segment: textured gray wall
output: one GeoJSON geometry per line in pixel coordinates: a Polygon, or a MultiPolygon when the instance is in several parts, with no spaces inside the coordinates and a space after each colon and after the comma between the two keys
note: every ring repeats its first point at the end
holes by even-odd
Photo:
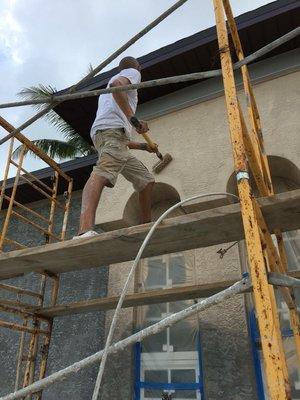
{"type": "MultiPolygon", "coordinates": [[[[50,351],[47,374],[54,372],[97,351],[103,347],[103,338],[105,330],[105,312],[95,312],[86,314],[61,317],[55,319],[50,351]]],[[[61,274],[60,288],[58,302],[63,303],[106,296],[108,275],[107,268],[101,267],[82,271],[61,274]]],[[[12,391],[14,386],[16,355],[18,347],[19,333],[6,329],[0,328],[1,339],[0,344],[0,394],[3,395],[12,391]]],[[[83,400],[91,398],[97,368],[89,368],[71,378],[44,391],[43,399],[48,400],[61,399],[63,395],[70,395],[73,400],[83,400]]],[[[43,237],[32,227],[12,219],[9,229],[8,237],[29,245],[36,245],[43,244],[43,237]]],[[[68,225],[67,238],[72,236],[77,232],[81,201],[80,193],[76,193],[73,198],[68,225]]],[[[38,291],[39,276],[35,274],[29,274],[24,277],[12,279],[5,282],[14,285],[38,291]]],[[[38,202],[30,206],[36,210],[46,215],[49,211],[47,202],[38,202]]],[[[55,230],[59,232],[60,226],[58,222],[62,220],[61,210],[57,210],[57,214],[55,230]]],[[[12,297],[3,292],[0,297],[12,297]]]]}
{"type": "Polygon", "coordinates": [[[254,371],[249,338],[245,321],[245,311],[244,296],[239,295],[220,304],[200,314],[200,325],[204,378],[204,388],[205,394],[209,400],[229,399],[232,400],[253,400],[257,399],[254,371]]]}

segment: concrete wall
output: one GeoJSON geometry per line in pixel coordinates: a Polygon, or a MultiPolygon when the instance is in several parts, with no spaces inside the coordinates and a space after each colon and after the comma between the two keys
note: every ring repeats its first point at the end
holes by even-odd
{"type": "MultiPolygon", "coordinates": [[[[97,351],[103,347],[103,341],[105,325],[105,312],[95,312],[86,314],[61,317],[55,319],[50,349],[47,374],[54,372],[97,351]]],[[[76,272],[64,273],[60,275],[60,288],[58,302],[63,303],[106,296],[108,273],[106,268],[100,267],[76,272]]],[[[62,399],[66,394],[75,400],[83,400],[91,398],[96,375],[97,367],[87,369],[66,381],[55,385],[44,391],[43,399],[47,400],[62,399]]],[[[1,328],[0,353],[0,396],[13,391],[15,374],[16,356],[18,347],[19,333],[1,328]]],[[[8,237],[29,245],[36,245],[43,244],[43,238],[41,234],[24,223],[12,219],[9,230],[8,237]]],[[[71,237],[77,232],[80,209],[81,193],[74,193],[69,219],[67,234],[67,238],[71,237]]],[[[35,274],[29,274],[24,277],[4,281],[6,283],[33,290],[38,290],[39,275],[35,274]]],[[[41,201],[30,205],[31,208],[46,215],[48,211],[48,203],[41,201]]],[[[58,210],[56,221],[56,230],[58,231],[62,215],[58,210]]],[[[1,291],[1,297],[5,297],[5,292],[1,291]]],[[[9,319],[6,314],[5,319],[9,319]]]]}
{"type": "MultiPolygon", "coordinates": [[[[150,134],[159,145],[162,152],[170,152],[173,157],[172,163],[156,177],[157,182],[166,183],[176,189],[182,199],[200,193],[226,190],[227,183],[233,171],[233,160],[221,80],[217,78],[187,88],[141,106],[139,110],[140,115],[149,121],[150,134]]],[[[247,321],[244,300],[241,295],[200,315],[200,324],[204,361],[205,391],[207,398],[213,400],[228,398],[236,400],[256,399],[256,391],[252,358],[248,336],[247,321]]],[[[288,159],[300,169],[299,106],[300,55],[299,51],[294,51],[256,64],[250,69],[255,85],[254,89],[261,117],[267,154],[279,156],[288,159]]],[[[222,245],[195,250],[197,274],[197,282],[205,283],[241,277],[238,249],[234,247],[221,261],[216,252],[222,245]]],[[[133,191],[130,184],[120,175],[117,186],[112,190],[106,190],[100,204],[97,219],[98,225],[107,226],[107,221],[122,221],[124,209],[133,191]]],[[[130,264],[125,263],[120,267],[110,269],[109,292],[120,293],[130,264]]],[[[119,336],[126,336],[130,330],[131,310],[125,310],[119,326],[119,336]]],[[[129,378],[133,371],[128,371],[132,355],[128,352],[117,361],[122,363],[128,384],[123,390],[127,393],[130,387],[129,378]]],[[[138,157],[150,168],[156,160],[154,156],[138,152],[138,157]]],[[[243,91],[239,93],[244,107],[243,91]]],[[[112,368],[108,376],[115,376],[112,368]]],[[[115,385],[112,379],[111,388],[115,385]]],[[[241,78],[237,75],[238,83],[241,78]]]]}

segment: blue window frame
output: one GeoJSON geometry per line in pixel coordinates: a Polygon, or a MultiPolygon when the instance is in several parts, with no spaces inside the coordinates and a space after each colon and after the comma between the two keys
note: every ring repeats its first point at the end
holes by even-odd
{"type": "Polygon", "coordinates": [[[162,390],[160,391],[168,390],[172,390],[183,391],[192,390],[199,391],[201,398],[201,400],[205,400],[204,394],[203,379],[202,354],[201,349],[200,335],[198,332],[197,343],[197,351],[199,363],[199,369],[200,373],[198,377],[198,382],[172,383],[165,382],[161,382],[141,381],[141,356],[142,344],[139,342],[135,344],[134,352],[135,354],[135,371],[134,394],[134,400],[141,400],[141,390],[144,389],[162,390]]]}
{"type": "MultiPolygon", "coordinates": [[[[249,326],[252,350],[254,365],[256,381],[258,398],[260,400],[268,400],[265,393],[265,389],[263,377],[263,368],[260,353],[260,337],[256,318],[254,308],[249,313],[249,326]]],[[[293,331],[290,329],[282,329],[281,333],[283,338],[289,338],[293,337],[293,331]]],[[[299,391],[295,388],[293,389],[299,393],[299,391]]],[[[297,399],[299,398],[297,395],[297,399]]]]}

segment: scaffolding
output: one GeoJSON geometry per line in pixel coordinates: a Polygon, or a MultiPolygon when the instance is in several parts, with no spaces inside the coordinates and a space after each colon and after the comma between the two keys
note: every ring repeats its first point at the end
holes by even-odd
{"type": "MultiPolygon", "coordinates": [[[[265,151],[260,118],[249,75],[247,64],[300,33],[298,28],[252,55],[245,58],[229,0],[213,0],[221,65],[221,70],[167,78],[119,88],[113,88],[97,91],[76,93],[77,87],[100,71],[126,49],[188,0],[180,0],[104,61],[77,84],[71,87],[67,95],[53,97],[45,108],[16,129],[1,117],[0,123],[9,133],[0,143],[10,140],[7,163],[1,191],[0,203],[7,205],[0,241],[0,248],[3,252],[0,256],[0,279],[11,277],[31,271],[40,272],[40,290],[36,292],[1,283],[0,288],[16,294],[17,300],[0,300],[0,310],[21,318],[23,323],[0,321],[0,326],[21,331],[15,387],[15,392],[1,398],[7,400],[22,398],[41,398],[43,389],[101,360],[100,371],[104,369],[106,355],[122,350],[127,346],[162,330],[178,321],[240,293],[252,291],[261,340],[269,397],[273,400],[287,400],[291,398],[288,372],[281,334],[274,288],[278,286],[288,307],[298,358],[300,362],[300,327],[293,287],[300,287],[300,276],[292,277],[287,270],[287,260],[281,231],[272,222],[272,212],[267,219],[264,214],[264,204],[279,202],[283,208],[293,200],[299,201],[299,191],[294,196],[275,196],[268,161],[265,151]],[[108,250],[102,265],[133,259],[137,246],[126,243],[131,252],[124,260],[117,260],[107,244],[117,243],[118,237],[130,234],[123,230],[82,241],[59,243],[54,242],[64,241],[72,190],[72,179],[62,171],[56,163],[32,144],[20,131],[52,109],[61,101],[115,91],[154,86],[176,82],[200,79],[222,74],[237,184],[239,204],[227,205],[227,212],[242,216],[243,227],[231,227],[235,240],[245,239],[248,257],[249,274],[237,282],[217,282],[208,288],[199,286],[173,289],[168,292],[149,293],[145,292],[126,296],[127,283],[130,279],[130,274],[120,298],[100,299],[97,304],[56,305],[59,283],[59,273],[70,269],[74,260],[68,258],[69,253],[76,250],[89,251],[93,245],[108,250]],[[115,321],[121,306],[127,307],[158,302],[191,297],[204,292],[212,295],[188,308],[165,318],[159,322],[112,345],[108,338],[105,349],[45,378],[53,318],[64,313],[75,313],[87,306],[89,310],[116,308],[115,321]],[[12,216],[30,225],[45,235],[45,246],[25,250],[25,245],[7,237],[12,216]],[[18,202],[16,196],[18,185],[23,179],[50,202],[49,217],[42,215],[18,202]],[[30,149],[53,169],[53,182],[51,188],[22,167],[26,149],[30,149]],[[247,102],[247,117],[243,112],[238,98],[234,74],[235,69],[241,69],[244,91],[247,102]],[[57,234],[53,230],[55,210],[62,207],[63,212],[61,233],[57,234]],[[6,184],[11,164],[17,169],[10,197],[6,193],[6,184]],[[52,283],[50,307],[45,307],[44,300],[46,281],[49,277],[52,283]],[[11,158],[16,139],[24,145],[17,163],[11,158]],[[65,179],[66,194],[64,202],[57,198],[59,179],[65,179]],[[254,198],[249,172],[253,175],[259,195],[267,199],[254,198]],[[59,254],[64,261],[57,267],[48,254],[59,254]],[[229,34],[239,63],[232,63],[229,34]],[[43,342],[42,353],[37,364],[38,341],[41,335],[43,342]],[[22,302],[23,296],[34,298],[35,304],[22,302]],[[26,212],[39,221],[35,222],[16,208],[26,212]],[[271,235],[274,231],[277,242],[275,246],[271,235]],[[18,268],[9,268],[18,259],[18,268]],[[39,380],[34,382],[37,365],[39,380]],[[26,343],[28,355],[24,358],[26,343]],[[37,260],[43,260],[37,268],[37,260]],[[21,375],[23,384],[20,389],[21,375]]],[[[140,257],[147,255],[146,244],[152,233],[159,240],[166,239],[171,232],[180,234],[180,224],[186,228],[193,218],[200,223],[197,229],[207,222],[200,212],[192,214],[190,218],[176,217],[176,223],[160,227],[159,223],[171,210],[167,210],[151,228],[145,240],[144,235],[149,227],[142,227],[133,232],[142,244],[130,273],[137,267],[140,257]]],[[[224,242],[223,237],[216,233],[206,245],[224,242]]],[[[186,249],[197,247],[202,238],[189,243],[180,244],[186,249]]],[[[4,107],[33,104],[34,102],[17,102],[0,105],[4,107]]],[[[93,398],[97,399],[102,376],[100,372],[93,398]]],[[[152,254],[161,251],[153,245],[152,254]]],[[[86,267],[94,265],[91,256],[86,267]]],[[[114,326],[112,322],[109,337],[113,332],[114,326]]],[[[172,207],[182,206],[183,201],[172,207]]],[[[212,224],[209,229],[214,234],[212,224]]],[[[298,220],[295,227],[300,227],[298,220]]]]}
{"type": "MultiPolygon", "coordinates": [[[[4,215],[0,239],[0,251],[7,251],[18,249],[23,249],[27,247],[25,243],[18,242],[9,238],[9,227],[13,218],[32,227],[40,233],[45,244],[55,241],[63,241],[65,238],[72,191],[72,179],[62,171],[56,163],[44,153],[39,150],[33,143],[19,132],[9,140],[8,156],[3,178],[0,197],[0,205],[5,207],[6,211],[4,215]],[[42,214],[24,205],[16,200],[19,186],[23,182],[27,184],[49,202],[49,215],[42,214]],[[49,166],[52,171],[52,186],[48,185],[23,167],[24,156],[28,150],[32,152],[49,166]],[[61,231],[57,234],[53,231],[57,208],[62,209],[61,231]],[[10,196],[7,195],[7,182],[11,167],[15,167],[16,171],[12,184],[10,188],[11,192],[10,196]],[[58,189],[62,179],[63,185],[67,188],[63,201],[58,199],[58,189]],[[22,146],[17,162],[13,158],[13,150],[17,141],[22,146]]],[[[55,306],[59,289],[59,278],[58,274],[51,273],[45,270],[41,269],[37,292],[6,284],[0,284],[2,291],[15,294],[17,299],[0,299],[0,312],[14,316],[14,322],[0,319],[0,326],[21,332],[20,337],[17,361],[15,383],[15,391],[20,387],[25,387],[32,383],[36,372],[37,361],[39,358],[38,373],[39,378],[45,377],[48,354],[53,323],[51,319],[39,316],[32,310],[36,307],[43,307],[45,303],[46,288],[49,280],[51,288],[51,298],[50,303],[55,306]],[[24,302],[24,297],[31,299],[29,303],[24,302]],[[41,336],[42,345],[38,342],[41,336]],[[21,319],[20,323],[15,321],[21,319]]],[[[0,116],[0,125],[10,133],[15,128],[0,116]]],[[[41,394],[37,394],[37,398],[41,398],[41,394]]]]}

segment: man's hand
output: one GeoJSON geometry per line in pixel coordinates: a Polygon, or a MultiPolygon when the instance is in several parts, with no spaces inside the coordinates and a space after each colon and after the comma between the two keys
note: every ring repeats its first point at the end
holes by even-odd
{"type": "Polygon", "coordinates": [[[148,151],[150,153],[156,153],[158,150],[158,145],[156,143],[152,143],[154,144],[154,147],[152,147],[148,144],[146,142],[146,151],[148,151]]]}
{"type": "Polygon", "coordinates": [[[141,134],[146,133],[149,129],[148,125],[146,121],[139,120],[136,116],[133,116],[129,118],[129,120],[131,124],[136,130],[139,134],[141,134]]]}
{"type": "Polygon", "coordinates": [[[128,148],[138,150],[148,151],[150,153],[156,153],[158,150],[158,145],[155,143],[152,144],[155,146],[151,147],[148,143],[128,142],[127,144],[128,148]]]}
{"type": "Polygon", "coordinates": [[[149,129],[148,125],[146,121],[139,120],[140,123],[138,127],[135,127],[136,131],[140,134],[145,133],[148,131],[149,131],[149,129]]]}

